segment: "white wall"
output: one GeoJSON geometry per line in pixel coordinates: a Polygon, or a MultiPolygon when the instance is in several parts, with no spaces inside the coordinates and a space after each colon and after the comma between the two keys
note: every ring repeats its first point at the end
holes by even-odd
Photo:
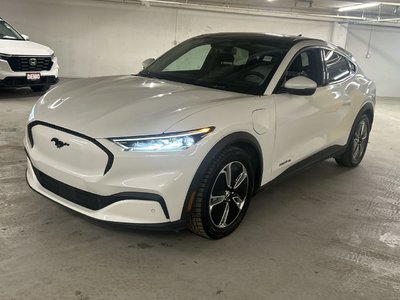
{"type": "Polygon", "coordinates": [[[346,47],[354,56],[365,74],[374,81],[377,87],[377,95],[385,97],[400,97],[399,82],[400,84],[400,28],[394,28],[379,26],[373,26],[351,25],[348,30],[346,47]],[[368,49],[368,44],[372,28],[370,51],[367,59],[368,49]]]}
{"type": "Polygon", "coordinates": [[[61,67],[61,76],[68,77],[84,77],[104,75],[134,73],[141,69],[141,61],[149,57],[157,57],[174,45],[174,41],[180,42],[190,37],[204,33],[227,31],[248,31],[293,34],[297,34],[329,40],[343,46],[346,40],[347,28],[333,22],[316,21],[225,13],[160,7],[148,7],[130,4],[83,0],[64,0],[60,1],[38,0],[0,0],[0,15],[23,33],[30,36],[31,40],[48,45],[56,51],[61,67]]]}

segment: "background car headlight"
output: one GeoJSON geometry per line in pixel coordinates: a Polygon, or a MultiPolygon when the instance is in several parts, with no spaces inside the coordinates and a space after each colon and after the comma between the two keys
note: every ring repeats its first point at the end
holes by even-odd
{"type": "Polygon", "coordinates": [[[180,151],[185,150],[189,148],[195,144],[216,128],[214,127],[209,127],[205,128],[199,129],[189,131],[165,134],[154,136],[141,137],[115,138],[109,139],[119,146],[125,151],[150,152],[157,152],[180,151]]]}

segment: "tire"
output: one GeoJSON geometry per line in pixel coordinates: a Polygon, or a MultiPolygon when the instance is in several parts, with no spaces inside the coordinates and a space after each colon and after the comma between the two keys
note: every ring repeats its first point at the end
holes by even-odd
{"type": "Polygon", "coordinates": [[[348,167],[356,167],[362,160],[365,154],[367,147],[369,139],[369,135],[371,127],[369,118],[364,114],[358,119],[353,128],[351,134],[347,147],[345,151],[342,155],[335,157],[336,162],[341,166],[348,167]]]}
{"type": "Polygon", "coordinates": [[[189,225],[189,229],[194,233],[203,237],[211,239],[220,239],[232,233],[240,224],[248,208],[253,190],[254,184],[254,170],[249,156],[242,148],[232,147],[218,154],[199,183],[193,205],[189,225]],[[228,178],[230,178],[230,184],[228,178]]]}
{"type": "Polygon", "coordinates": [[[37,86],[33,86],[29,87],[33,90],[31,91],[38,92],[42,92],[46,91],[51,87],[48,85],[35,85],[37,86]]]}

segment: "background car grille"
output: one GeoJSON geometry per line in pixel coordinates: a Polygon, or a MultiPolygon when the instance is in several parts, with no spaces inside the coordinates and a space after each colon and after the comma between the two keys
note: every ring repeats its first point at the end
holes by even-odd
{"type": "Polygon", "coordinates": [[[52,68],[53,62],[50,57],[46,57],[42,56],[38,57],[27,57],[17,56],[13,56],[7,59],[10,66],[13,71],[48,71],[52,68]],[[36,63],[33,65],[30,61],[31,59],[35,59],[36,63]]]}

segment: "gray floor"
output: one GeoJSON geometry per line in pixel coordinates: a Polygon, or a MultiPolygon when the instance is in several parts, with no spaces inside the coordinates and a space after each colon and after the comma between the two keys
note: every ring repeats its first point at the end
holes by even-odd
{"type": "Polygon", "coordinates": [[[25,156],[22,144],[25,121],[33,104],[41,95],[28,90],[0,91],[0,299],[275,299],[400,299],[400,100],[379,99],[376,111],[376,118],[367,154],[361,166],[352,170],[337,167],[333,160],[327,160],[273,188],[256,195],[243,223],[233,235],[218,241],[209,241],[186,232],[150,232],[133,230],[89,220],[60,206],[30,190],[25,181],[25,156]]]}

